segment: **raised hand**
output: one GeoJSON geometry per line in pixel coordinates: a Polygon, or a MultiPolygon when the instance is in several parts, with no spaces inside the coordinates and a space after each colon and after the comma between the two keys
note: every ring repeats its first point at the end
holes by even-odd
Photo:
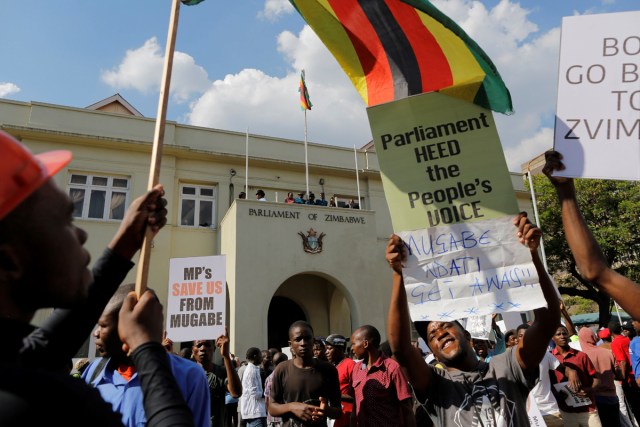
{"type": "Polygon", "coordinates": [[[516,236],[521,243],[526,246],[532,251],[536,251],[539,246],[542,233],[539,228],[531,223],[527,217],[527,212],[522,212],[514,218],[513,222],[517,229],[516,236]]]}
{"type": "Polygon", "coordinates": [[[388,263],[395,273],[402,275],[402,271],[403,263],[406,259],[406,248],[400,237],[394,234],[389,237],[389,239],[386,250],[386,258],[388,263]]]}
{"type": "Polygon", "coordinates": [[[119,313],[118,333],[123,344],[123,350],[126,354],[130,354],[140,345],[152,341],[160,343],[162,341],[163,327],[163,308],[155,293],[148,288],[141,296],[138,300],[135,292],[130,292],[125,298],[121,309],[119,313]]]}
{"type": "Polygon", "coordinates": [[[569,183],[573,181],[573,179],[564,177],[555,176],[552,174],[556,171],[561,171],[566,169],[562,161],[563,157],[562,154],[554,150],[550,150],[545,153],[545,165],[542,170],[542,171],[549,179],[552,183],[556,186],[569,183]]]}
{"type": "Polygon", "coordinates": [[[230,357],[229,348],[229,343],[230,341],[228,335],[228,329],[226,325],[225,324],[224,330],[224,334],[220,336],[217,338],[215,343],[220,352],[223,357],[230,357]]]}
{"type": "Polygon", "coordinates": [[[162,185],[158,184],[144,195],[135,199],[128,208],[117,232],[109,245],[109,249],[130,260],[141,247],[143,242],[147,226],[151,229],[154,237],[166,223],[167,209],[166,210],[167,201],[163,198],[164,194],[164,190],[162,185]]]}

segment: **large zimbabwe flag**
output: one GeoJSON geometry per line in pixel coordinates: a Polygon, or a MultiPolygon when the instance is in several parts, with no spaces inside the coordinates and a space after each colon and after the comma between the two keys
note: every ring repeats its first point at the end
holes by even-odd
{"type": "Polygon", "coordinates": [[[477,44],[454,22],[426,0],[289,0],[332,53],[347,74],[367,105],[371,106],[426,92],[436,91],[468,101],[498,112],[509,114],[513,112],[510,94],[493,63],[477,44]]]}

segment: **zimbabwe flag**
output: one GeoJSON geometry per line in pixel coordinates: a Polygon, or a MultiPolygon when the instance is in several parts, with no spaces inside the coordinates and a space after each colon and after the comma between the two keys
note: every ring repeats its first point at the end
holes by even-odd
{"type": "Polygon", "coordinates": [[[427,0],[289,0],[332,53],[348,76],[368,106],[379,104],[426,92],[436,91],[465,100],[495,111],[510,114],[513,110],[510,94],[493,63],[477,44],[453,21],[441,12],[427,0]]]}

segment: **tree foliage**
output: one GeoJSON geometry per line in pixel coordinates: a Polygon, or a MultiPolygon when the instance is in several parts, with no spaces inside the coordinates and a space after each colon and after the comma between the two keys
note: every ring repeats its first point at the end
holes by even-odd
{"type": "MultiPolygon", "coordinates": [[[[622,274],[637,282],[640,278],[640,220],[640,183],[628,181],[577,179],[575,183],[579,206],[587,223],[600,247],[609,265],[622,274]]],[[[564,236],[560,207],[554,187],[544,175],[534,176],[534,184],[541,227],[543,231],[543,242],[549,270],[558,284],[562,294],[587,298],[598,303],[601,325],[605,325],[609,320],[611,300],[594,285],[581,276],[564,236]]]]}

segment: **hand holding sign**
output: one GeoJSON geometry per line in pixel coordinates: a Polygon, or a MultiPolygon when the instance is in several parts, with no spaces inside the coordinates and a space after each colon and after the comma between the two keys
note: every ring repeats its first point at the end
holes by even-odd
{"type": "Polygon", "coordinates": [[[399,236],[394,234],[390,236],[387,246],[386,253],[386,258],[390,266],[396,274],[402,275],[403,262],[405,261],[406,257],[406,248],[399,236]]]}
{"type": "Polygon", "coordinates": [[[537,251],[540,244],[540,241],[542,234],[541,230],[536,226],[531,223],[527,217],[527,212],[521,212],[513,221],[518,230],[516,233],[519,241],[524,245],[529,248],[530,251],[537,251]]]}
{"type": "Polygon", "coordinates": [[[228,335],[228,329],[226,325],[225,324],[224,330],[224,334],[220,336],[216,339],[216,346],[219,350],[222,356],[222,357],[226,358],[230,357],[229,348],[229,343],[230,341],[228,335]]]}

